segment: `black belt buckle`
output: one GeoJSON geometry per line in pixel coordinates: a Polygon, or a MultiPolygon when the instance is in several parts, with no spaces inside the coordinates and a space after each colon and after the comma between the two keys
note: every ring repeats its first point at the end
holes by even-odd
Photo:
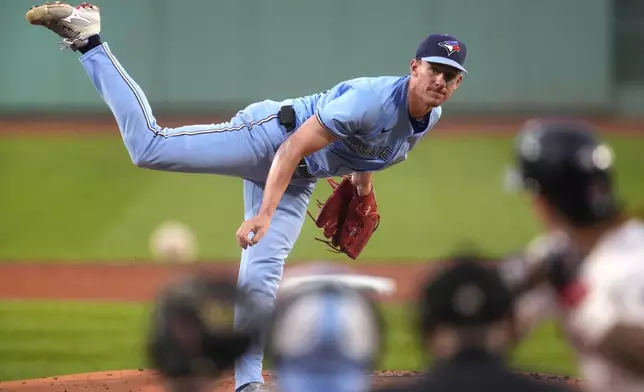
{"type": "Polygon", "coordinates": [[[279,123],[286,128],[287,132],[293,131],[296,127],[296,114],[292,105],[286,105],[281,107],[279,113],[278,111],[278,115],[279,123]]]}

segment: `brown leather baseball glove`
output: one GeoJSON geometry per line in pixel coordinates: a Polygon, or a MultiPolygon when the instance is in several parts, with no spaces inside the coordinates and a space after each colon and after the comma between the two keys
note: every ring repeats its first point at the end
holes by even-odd
{"type": "Polygon", "coordinates": [[[353,259],[357,258],[377,228],[380,220],[374,191],[364,196],[358,195],[357,188],[351,181],[351,177],[344,177],[340,184],[332,179],[326,179],[333,189],[332,193],[325,203],[316,202],[321,209],[317,218],[313,217],[309,211],[308,215],[314,220],[317,227],[322,228],[324,237],[331,240],[316,239],[327,244],[338,253],[344,253],[353,259]]]}

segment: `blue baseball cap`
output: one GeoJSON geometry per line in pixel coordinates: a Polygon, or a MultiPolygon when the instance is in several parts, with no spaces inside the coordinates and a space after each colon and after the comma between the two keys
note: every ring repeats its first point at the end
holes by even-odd
{"type": "Polygon", "coordinates": [[[371,373],[382,348],[381,334],[382,322],[381,316],[372,300],[358,291],[344,284],[322,282],[308,284],[292,291],[286,299],[281,299],[275,309],[269,341],[269,354],[273,359],[276,383],[280,392],[329,392],[368,392],[371,388],[371,373]]]}
{"type": "Polygon", "coordinates": [[[419,46],[416,53],[416,58],[424,61],[442,64],[454,67],[467,74],[467,72],[464,66],[467,50],[466,44],[451,35],[443,34],[431,34],[419,46]]]}

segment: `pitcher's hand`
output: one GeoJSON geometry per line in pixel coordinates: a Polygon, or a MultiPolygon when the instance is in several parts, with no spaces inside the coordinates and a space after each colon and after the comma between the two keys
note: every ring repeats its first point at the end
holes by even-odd
{"type": "Polygon", "coordinates": [[[265,234],[268,229],[271,220],[269,216],[258,215],[242,223],[236,234],[238,243],[243,249],[247,249],[248,246],[252,246],[258,243],[265,234]],[[255,234],[250,240],[249,237],[250,232],[251,233],[255,234]]]}

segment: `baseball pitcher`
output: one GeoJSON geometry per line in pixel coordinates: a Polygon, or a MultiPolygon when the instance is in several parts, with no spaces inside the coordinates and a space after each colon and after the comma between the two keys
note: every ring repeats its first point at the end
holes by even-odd
{"type": "MultiPolygon", "coordinates": [[[[439,121],[442,105],[462,83],[467,48],[463,42],[449,35],[430,35],[419,46],[410,64],[410,74],[398,77],[363,77],[341,82],[324,92],[282,101],[265,100],[248,105],[227,122],[167,128],[159,125],[142,89],[129,74],[100,36],[100,9],[86,2],[76,6],[56,2],[33,7],[25,14],[29,23],[47,28],[62,38],[61,45],[81,53],[80,61],[99,94],[113,113],[133,163],[139,167],[156,170],[233,176],[243,179],[244,219],[236,234],[239,245],[243,248],[238,281],[239,287],[250,293],[260,308],[271,310],[282,274],[284,261],[297,240],[306,217],[310,197],[318,178],[345,177],[340,183],[333,183],[333,191],[314,220],[331,246],[353,258],[358,257],[377,226],[380,219],[370,174],[404,161],[408,153],[439,121]]],[[[259,344],[242,357],[236,368],[236,389],[248,392],[261,390],[263,381],[261,374],[264,344],[259,344]]],[[[244,325],[250,316],[245,308],[239,307],[236,313],[236,325],[244,325]]]]}

